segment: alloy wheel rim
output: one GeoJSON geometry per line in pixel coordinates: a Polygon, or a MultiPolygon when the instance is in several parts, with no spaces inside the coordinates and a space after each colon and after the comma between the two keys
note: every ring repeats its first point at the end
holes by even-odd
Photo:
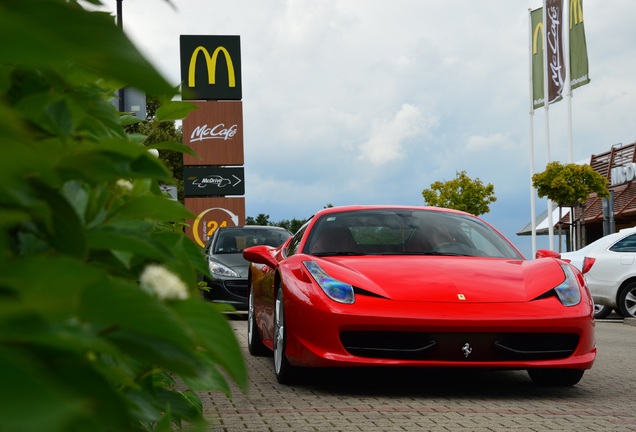
{"type": "Polygon", "coordinates": [[[276,299],[275,305],[274,342],[274,358],[276,373],[279,373],[281,369],[283,359],[284,327],[284,313],[282,309],[282,301],[280,293],[276,299]]]}
{"type": "Polygon", "coordinates": [[[625,298],[625,306],[626,310],[630,316],[635,317],[636,315],[636,287],[628,292],[625,298]]]}
{"type": "Polygon", "coordinates": [[[250,289],[248,301],[248,341],[250,344],[252,343],[253,335],[254,306],[254,302],[252,292],[252,290],[250,289]]]}

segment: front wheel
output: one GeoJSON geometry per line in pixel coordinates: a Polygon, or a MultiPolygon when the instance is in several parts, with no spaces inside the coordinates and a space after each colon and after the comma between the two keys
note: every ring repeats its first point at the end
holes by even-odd
{"type": "Polygon", "coordinates": [[[542,386],[563,387],[572,386],[578,383],[581,379],[584,373],[584,369],[528,369],[528,373],[533,382],[538,385],[542,386]]]}
{"type": "Polygon", "coordinates": [[[620,293],[618,299],[618,309],[620,310],[620,314],[624,317],[636,317],[636,282],[632,282],[625,287],[620,293]]]}
{"type": "Polygon", "coordinates": [[[274,364],[275,374],[278,382],[282,384],[289,384],[293,382],[296,374],[296,368],[289,363],[285,354],[286,346],[286,333],[287,331],[285,319],[283,292],[282,287],[278,288],[276,295],[274,317],[274,364]]]}
{"type": "Polygon", "coordinates": [[[605,318],[610,315],[613,309],[611,307],[603,305],[598,304],[594,304],[594,317],[597,319],[601,319],[605,318]]]}

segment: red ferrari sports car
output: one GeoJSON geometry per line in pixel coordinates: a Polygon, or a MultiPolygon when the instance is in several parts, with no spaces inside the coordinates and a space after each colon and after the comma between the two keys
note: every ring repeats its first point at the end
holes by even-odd
{"type": "Polygon", "coordinates": [[[245,249],[243,255],[250,263],[249,276],[248,346],[251,355],[264,355],[273,351],[275,375],[280,383],[291,383],[307,367],[360,366],[393,366],[452,367],[527,370],[532,380],[539,385],[571,386],[579,382],[585,370],[592,367],[596,354],[592,300],[584,279],[577,269],[564,261],[552,257],[528,260],[494,228],[475,216],[459,211],[429,207],[383,206],[350,206],[327,208],[317,213],[280,247],[256,246],[245,249]]]}

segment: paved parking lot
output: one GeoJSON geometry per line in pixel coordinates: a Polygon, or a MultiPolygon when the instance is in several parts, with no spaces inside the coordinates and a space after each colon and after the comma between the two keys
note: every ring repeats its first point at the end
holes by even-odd
{"type": "Polygon", "coordinates": [[[525,372],[465,371],[446,371],[417,369],[316,370],[304,382],[292,387],[278,385],[273,374],[273,359],[269,357],[252,357],[246,351],[246,320],[230,321],[245,352],[250,377],[249,390],[246,395],[235,389],[231,400],[219,393],[201,394],[205,416],[211,421],[210,431],[236,432],[241,431],[365,431],[502,431],[507,430],[530,431],[636,431],[636,326],[625,325],[620,319],[598,321],[596,335],[599,352],[594,368],[586,373],[579,385],[569,388],[542,388],[534,385],[525,372]]]}

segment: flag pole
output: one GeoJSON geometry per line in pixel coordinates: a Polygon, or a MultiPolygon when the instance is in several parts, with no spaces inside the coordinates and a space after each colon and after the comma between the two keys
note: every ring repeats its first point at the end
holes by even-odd
{"type": "MultiPolygon", "coordinates": [[[[569,59],[570,59],[570,43],[569,20],[568,21],[568,25],[563,25],[562,30],[564,35],[564,52],[566,61],[565,62],[565,79],[568,117],[568,163],[573,163],[573,132],[572,109],[572,103],[573,93],[571,85],[571,67],[569,59]]],[[[567,16],[569,18],[570,6],[569,1],[566,1],[563,9],[563,20],[565,21],[567,16]]],[[[572,215],[570,215],[570,221],[572,222],[572,215]]]]}
{"type": "MultiPolygon", "coordinates": [[[[548,63],[548,49],[543,49],[544,63],[544,99],[545,121],[546,153],[546,165],[551,162],[550,147],[549,114],[549,108],[548,63]]],[[[548,228],[549,250],[554,251],[554,235],[553,212],[553,204],[549,197],[547,201],[548,209],[548,228]]],[[[547,45],[547,7],[546,0],[543,0],[543,24],[542,28],[543,32],[543,39],[547,45]]]]}
{"type": "MultiPolygon", "coordinates": [[[[570,39],[570,20],[568,19],[568,25],[563,25],[564,41],[564,47],[566,63],[565,76],[567,106],[568,126],[568,163],[573,163],[573,130],[572,107],[573,92],[571,84],[570,39]]],[[[573,251],[577,249],[575,245],[574,216],[574,208],[571,207],[569,217],[570,224],[569,231],[569,235],[570,243],[568,251],[573,251]]],[[[570,16],[570,3],[566,0],[563,12],[563,20],[570,16]]]]}
{"type": "Polygon", "coordinates": [[[529,16],[529,90],[530,108],[529,112],[530,144],[530,196],[531,218],[532,257],[536,257],[537,248],[536,225],[536,210],[535,193],[532,181],[532,177],[535,173],[534,158],[535,160],[534,137],[534,112],[533,89],[533,67],[532,63],[533,49],[533,37],[532,16],[532,12],[531,8],[528,8],[529,16]]]}

